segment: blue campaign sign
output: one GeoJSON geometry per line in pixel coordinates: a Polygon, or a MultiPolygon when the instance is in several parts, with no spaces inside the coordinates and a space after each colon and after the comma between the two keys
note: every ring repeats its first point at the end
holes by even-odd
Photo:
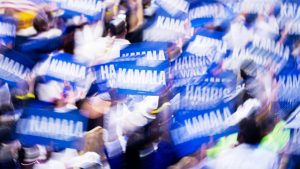
{"type": "Polygon", "coordinates": [[[220,2],[211,0],[212,1],[196,1],[191,3],[189,9],[188,15],[190,20],[193,27],[200,27],[208,23],[214,22],[216,21],[221,22],[228,19],[233,17],[233,15],[230,9],[221,3],[220,2]]]}
{"type": "Polygon", "coordinates": [[[46,76],[55,80],[64,82],[65,81],[73,82],[74,83],[78,83],[86,80],[86,76],[88,71],[88,67],[83,64],[79,63],[74,60],[72,55],[65,53],[59,53],[52,56],[52,57],[48,66],[46,76]]]}
{"type": "Polygon", "coordinates": [[[179,39],[185,36],[185,34],[189,31],[189,27],[187,24],[187,16],[188,4],[189,3],[184,0],[177,0],[173,1],[165,0],[159,0],[155,2],[157,6],[154,18],[148,20],[148,25],[151,25],[143,30],[143,41],[166,42],[175,42],[179,39]],[[177,2],[178,3],[182,5],[174,6],[177,2]]]}
{"type": "Polygon", "coordinates": [[[287,116],[289,114],[299,105],[300,101],[300,96],[298,90],[299,92],[300,84],[300,70],[299,70],[296,68],[292,69],[286,69],[280,72],[277,76],[277,80],[280,86],[279,90],[278,91],[278,96],[277,96],[280,107],[284,112],[287,116]]]}
{"type": "Polygon", "coordinates": [[[296,0],[285,0],[281,3],[280,10],[280,11],[277,17],[277,21],[279,25],[280,29],[282,29],[286,31],[288,35],[300,35],[300,2],[296,0]]]}
{"type": "Polygon", "coordinates": [[[176,0],[172,1],[164,0],[156,0],[155,3],[156,4],[162,9],[169,15],[175,17],[185,17],[185,15],[187,15],[190,3],[186,0],[176,0]]]}
{"type": "Polygon", "coordinates": [[[265,12],[270,12],[276,5],[280,5],[279,4],[277,0],[240,0],[234,4],[232,8],[233,8],[233,12],[237,14],[243,13],[254,14],[268,14],[265,12]]]}
{"type": "Polygon", "coordinates": [[[34,65],[34,62],[25,55],[22,54],[10,49],[3,46],[0,49],[0,78],[10,83],[17,83],[26,80],[26,79],[29,75],[34,65]]]}
{"type": "Polygon", "coordinates": [[[225,32],[212,31],[210,30],[202,29],[198,31],[197,31],[190,40],[184,48],[183,50],[191,54],[193,54],[197,56],[206,57],[214,62],[218,62],[218,60],[226,54],[228,53],[228,48],[226,43],[222,39],[225,34],[225,32]]]}
{"type": "Polygon", "coordinates": [[[83,149],[83,135],[87,128],[87,118],[83,116],[76,110],[66,113],[57,113],[52,110],[39,107],[30,107],[25,109],[20,119],[17,123],[16,130],[16,136],[20,141],[24,145],[32,145],[39,144],[57,147],[60,148],[68,148],[83,149]]]}
{"type": "Polygon", "coordinates": [[[224,57],[229,54],[226,43],[222,41],[222,37],[224,36],[224,32],[210,31],[204,29],[197,32],[191,39],[183,48],[183,53],[171,63],[172,67],[172,72],[175,80],[179,79],[192,78],[198,78],[206,74],[213,64],[217,64],[224,57]]]}
{"type": "Polygon", "coordinates": [[[216,76],[209,74],[202,76],[198,83],[190,84],[186,84],[173,89],[172,92],[179,96],[175,106],[172,106],[172,111],[174,111],[173,119],[171,123],[171,127],[170,132],[178,154],[180,157],[193,153],[200,148],[203,143],[207,143],[212,135],[216,139],[237,132],[237,125],[241,116],[240,114],[235,114],[235,108],[241,103],[239,98],[243,89],[243,85],[237,85],[236,76],[229,72],[224,72],[216,76]]]}
{"type": "MultiPolygon", "coordinates": [[[[190,83],[186,83],[183,85],[176,85],[172,90],[173,93],[180,93],[181,98],[180,99],[180,109],[191,110],[199,110],[211,108],[220,103],[225,102],[232,101],[232,103],[236,103],[234,98],[238,96],[243,89],[243,85],[237,85],[236,76],[231,72],[224,72],[218,76],[214,76],[210,74],[206,74],[196,81],[190,83]]],[[[182,80],[184,79],[179,79],[182,80]]]]}
{"type": "Polygon", "coordinates": [[[235,59],[245,61],[252,61],[256,64],[261,68],[271,70],[275,72],[277,74],[282,70],[288,61],[291,53],[291,51],[289,47],[273,40],[272,39],[264,38],[258,36],[254,36],[253,41],[248,44],[245,49],[233,49],[231,56],[230,54],[231,59],[235,59]]]}
{"type": "Polygon", "coordinates": [[[171,63],[172,71],[174,79],[178,79],[196,77],[203,76],[206,72],[208,67],[211,63],[210,57],[204,56],[199,56],[186,52],[182,52],[182,54],[171,63]]]}
{"type": "Polygon", "coordinates": [[[65,11],[64,16],[68,18],[70,17],[83,15],[87,17],[89,20],[93,21],[102,19],[102,17],[105,11],[105,6],[103,0],[48,0],[46,1],[58,3],[57,4],[58,6],[65,11]]]}
{"type": "Polygon", "coordinates": [[[0,15],[0,44],[5,45],[9,45],[7,44],[13,43],[16,35],[16,26],[17,22],[14,19],[4,15],[0,15]]]}
{"type": "Polygon", "coordinates": [[[168,47],[170,44],[171,43],[161,42],[143,42],[139,43],[133,43],[128,45],[122,49],[120,51],[120,57],[124,57],[141,56],[145,56],[148,61],[163,61],[168,60],[168,52],[167,54],[168,47]]]}
{"type": "Polygon", "coordinates": [[[234,121],[234,109],[230,108],[226,103],[222,103],[212,108],[199,111],[181,110],[176,112],[172,121],[170,131],[173,142],[176,148],[177,155],[181,157],[191,154],[195,152],[200,148],[203,143],[208,143],[212,136],[216,140],[224,136],[229,135],[238,131],[237,123],[232,121],[234,121]]]}
{"type": "Polygon", "coordinates": [[[168,79],[168,64],[161,64],[156,66],[150,65],[152,66],[140,66],[134,61],[116,61],[105,64],[99,65],[94,67],[94,71],[95,71],[99,88],[99,92],[104,92],[110,89],[117,89],[118,93],[130,94],[159,95],[163,89],[164,90],[167,85],[168,79]]]}

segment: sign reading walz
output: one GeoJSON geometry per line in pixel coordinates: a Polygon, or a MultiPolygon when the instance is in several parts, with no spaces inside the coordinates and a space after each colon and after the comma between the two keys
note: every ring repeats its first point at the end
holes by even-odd
{"type": "Polygon", "coordinates": [[[49,145],[56,147],[63,148],[68,148],[83,149],[83,135],[87,128],[87,119],[83,116],[77,111],[73,111],[66,113],[58,113],[51,110],[46,109],[34,108],[26,108],[17,124],[16,131],[16,136],[22,144],[27,145],[32,145],[36,144],[49,145]]]}

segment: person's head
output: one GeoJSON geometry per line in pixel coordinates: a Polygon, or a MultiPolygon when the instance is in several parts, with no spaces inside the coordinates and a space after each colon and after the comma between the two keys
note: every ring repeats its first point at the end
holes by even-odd
{"type": "Polygon", "coordinates": [[[63,34],[63,43],[62,48],[65,53],[68,53],[73,55],[74,54],[75,44],[75,32],[78,30],[84,29],[83,28],[85,24],[84,22],[84,24],[76,25],[74,25],[67,27],[63,34]]]}
{"type": "Polygon", "coordinates": [[[261,129],[261,127],[256,123],[255,118],[249,117],[248,118],[244,118],[239,124],[239,131],[240,129],[238,136],[238,142],[240,143],[253,144],[251,145],[259,144],[262,138],[261,129]]]}
{"type": "Polygon", "coordinates": [[[49,28],[49,24],[50,20],[49,19],[49,14],[48,16],[45,12],[41,12],[34,18],[33,22],[33,26],[38,33],[47,31],[49,28]]]}
{"type": "Polygon", "coordinates": [[[125,20],[117,18],[118,19],[114,19],[109,22],[109,32],[111,36],[116,36],[116,38],[119,38],[124,39],[126,35],[127,31],[126,24],[125,20]]]}

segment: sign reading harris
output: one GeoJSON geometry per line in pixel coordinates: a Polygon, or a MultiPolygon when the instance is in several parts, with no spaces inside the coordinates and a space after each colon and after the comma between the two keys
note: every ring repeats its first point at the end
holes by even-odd
{"type": "Polygon", "coordinates": [[[44,109],[38,108],[26,108],[17,124],[16,131],[16,135],[23,145],[29,145],[39,144],[46,145],[50,145],[61,148],[70,148],[81,149],[83,145],[83,135],[87,128],[87,119],[83,116],[76,110],[66,113],[58,113],[51,110],[44,109]]]}

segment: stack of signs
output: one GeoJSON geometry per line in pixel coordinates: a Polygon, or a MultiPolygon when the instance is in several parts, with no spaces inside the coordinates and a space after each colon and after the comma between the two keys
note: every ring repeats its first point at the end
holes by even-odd
{"type": "Polygon", "coordinates": [[[46,145],[55,147],[60,148],[68,148],[83,149],[83,139],[84,133],[87,128],[87,121],[86,117],[82,116],[78,111],[74,111],[66,113],[60,113],[54,112],[50,110],[39,108],[30,107],[25,110],[17,124],[16,131],[16,136],[21,143],[28,146],[38,144],[46,145]]]}
{"type": "Polygon", "coordinates": [[[299,124],[300,118],[300,107],[298,106],[296,110],[290,115],[286,122],[286,124],[285,128],[290,129],[291,134],[290,137],[289,147],[291,155],[292,154],[299,155],[300,153],[300,122],[299,124]]]}
{"type": "Polygon", "coordinates": [[[187,21],[187,16],[189,3],[184,0],[177,0],[173,1],[165,0],[156,0],[155,3],[158,7],[157,6],[155,17],[148,21],[151,26],[150,26],[144,30],[143,35],[143,41],[153,41],[158,42],[156,41],[169,42],[175,42],[179,39],[184,37],[187,32],[188,32],[189,28],[186,21],[187,21]]]}
{"type": "Polygon", "coordinates": [[[13,44],[16,34],[16,21],[14,19],[4,15],[0,15],[0,45],[5,45],[13,44]]]}
{"type": "Polygon", "coordinates": [[[18,83],[27,80],[25,79],[29,76],[34,65],[34,62],[28,58],[28,57],[10,49],[4,47],[0,49],[0,78],[8,82],[13,84],[18,83]]]}
{"type": "Polygon", "coordinates": [[[300,5],[299,1],[295,0],[284,0],[281,5],[280,12],[278,16],[277,17],[277,21],[279,25],[279,28],[287,33],[287,38],[285,43],[288,45],[292,46],[294,42],[299,40],[300,30],[300,5]]]}
{"type": "Polygon", "coordinates": [[[228,8],[223,4],[219,2],[212,0],[210,1],[196,1],[191,3],[190,6],[188,15],[189,19],[190,20],[193,27],[200,27],[208,23],[218,22],[219,23],[225,20],[227,20],[231,18],[232,17],[232,13],[229,8],[228,8]]]}
{"type": "Polygon", "coordinates": [[[286,69],[285,71],[281,71],[277,77],[278,82],[280,86],[279,90],[278,91],[278,96],[277,96],[280,107],[284,112],[287,115],[291,113],[294,109],[296,109],[300,102],[300,96],[298,90],[299,92],[300,84],[300,70],[296,69],[286,69]]]}
{"type": "Polygon", "coordinates": [[[105,8],[105,6],[103,0],[47,0],[48,2],[52,2],[56,3],[58,7],[64,10],[64,17],[69,18],[75,16],[79,16],[83,15],[89,19],[90,21],[94,21],[101,20],[104,14],[105,8]]]}
{"type": "Polygon", "coordinates": [[[238,131],[237,125],[240,119],[240,117],[234,113],[239,100],[238,97],[242,89],[236,85],[227,86],[225,82],[229,80],[222,77],[214,77],[208,74],[203,81],[196,85],[188,85],[177,90],[180,100],[177,107],[173,107],[174,114],[170,130],[173,142],[176,146],[177,154],[181,157],[194,153],[202,144],[210,142],[209,141],[212,135],[214,139],[218,139],[224,136],[234,133],[238,131]]]}
{"type": "Polygon", "coordinates": [[[263,38],[258,36],[254,36],[253,41],[249,44],[248,44],[246,48],[242,49],[234,49],[231,54],[230,59],[243,62],[244,61],[252,61],[260,67],[275,72],[276,74],[280,72],[284,67],[288,60],[290,55],[290,50],[288,46],[283,45],[280,43],[268,38],[263,38]]]}
{"type": "Polygon", "coordinates": [[[172,71],[174,79],[174,87],[184,85],[187,83],[196,83],[202,76],[206,74],[208,70],[214,63],[218,63],[227,53],[227,45],[222,41],[223,33],[221,32],[203,30],[197,33],[187,44],[184,48],[182,54],[176,60],[172,62],[172,71]]]}
{"type": "Polygon", "coordinates": [[[99,87],[99,92],[105,92],[111,89],[116,89],[118,93],[126,94],[143,95],[158,95],[167,88],[169,63],[168,60],[167,49],[168,43],[147,42],[145,43],[139,43],[131,44],[126,47],[120,51],[121,57],[116,59],[109,63],[98,65],[94,67],[97,79],[97,83],[99,87]]]}

